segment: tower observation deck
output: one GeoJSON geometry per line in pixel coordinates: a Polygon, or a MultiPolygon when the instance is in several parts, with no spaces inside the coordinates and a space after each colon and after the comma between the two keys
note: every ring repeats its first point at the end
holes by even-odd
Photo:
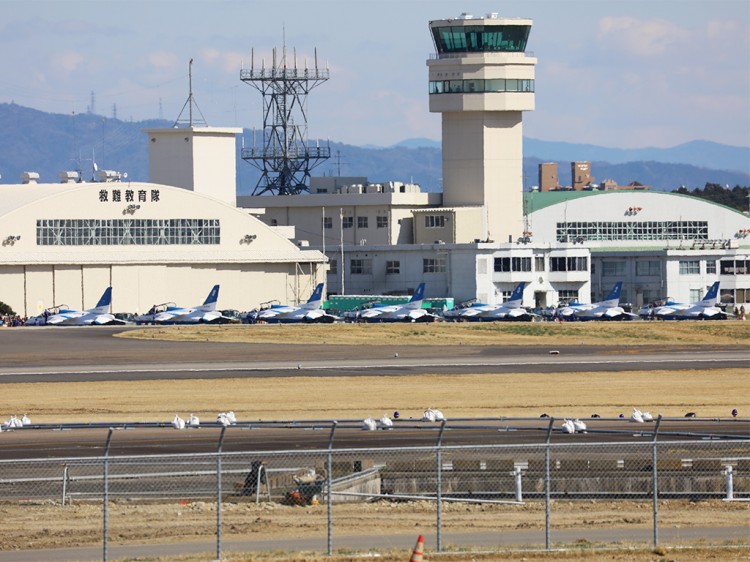
{"type": "Polygon", "coordinates": [[[251,148],[242,148],[241,157],[259,169],[262,174],[254,190],[253,196],[268,193],[280,195],[297,194],[309,191],[310,171],[331,156],[329,144],[311,146],[308,142],[306,100],[310,90],[329,79],[329,70],[318,67],[316,50],[313,68],[297,68],[296,52],[291,65],[287,64],[286,46],[277,61],[277,52],[274,47],[272,65],[267,69],[264,62],[260,68],[255,68],[253,60],[250,69],[241,69],[240,80],[261,92],[263,99],[263,128],[260,143],[256,143],[255,131],[251,148]]]}
{"type": "Polygon", "coordinates": [[[515,240],[523,236],[522,112],[534,109],[534,74],[536,58],[526,55],[525,51],[532,24],[530,19],[502,18],[493,13],[479,18],[465,14],[453,19],[430,21],[429,26],[436,52],[427,61],[429,77],[429,111],[442,113],[442,148],[443,202],[445,206],[481,206],[484,210],[484,238],[502,242],[515,240]]]}

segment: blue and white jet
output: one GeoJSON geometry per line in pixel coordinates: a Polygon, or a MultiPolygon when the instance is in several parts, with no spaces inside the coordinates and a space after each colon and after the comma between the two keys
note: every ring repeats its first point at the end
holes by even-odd
{"type": "Polygon", "coordinates": [[[708,290],[706,294],[702,300],[695,304],[678,303],[669,300],[661,306],[651,307],[644,307],[639,311],[639,315],[645,318],[654,318],[668,320],[703,319],[727,319],[727,314],[715,305],[718,297],[720,281],[716,281],[708,290]]]}
{"type": "Polygon", "coordinates": [[[587,304],[572,302],[556,311],[558,317],[568,320],[576,319],[581,320],[620,320],[633,319],[635,315],[624,310],[619,304],[620,297],[623,283],[620,281],[615,284],[610,292],[604,300],[596,303],[587,304]]]}
{"type": "Polygon", "coordinates": [[[489,321],[531,321],[536,315],[522,308],[523,293],[525,286],[525,282],[520,282],[515,288],[508,300],[498,305],[490,305],[478,303],[474,303],[469,306],[461,307],[444,312],[443,316],[446,320],[455,321],[472,321],[476,322],[489,321]]]}
{"type": "Polygon", "coordinates": [[[166,303],[153,306],[146,314],[135,316],[135,323],[140,324],[189,324],[210,323],[215,324],[237,322],[237,320],[224,316],[216,309],[220,285],[215,285],[202,305],[188,308],[177,307],[174,303],[166,303]]]}
{"type": "Polygon", "coordinates": [[[65,305],[61,305],[46,309],[43,314],[37,316],[31,319],[29,324],[36,325],[67,326],[94,325],[121,325],[126,323],[116,318],[109,311],[111,303],[112,293],[112,288],[108,287],[105,291],[95,307],[81,311],[77,310],[68,309],[65,305]]]}
{"type": "Polygon", "coordinates": [[[255,316],[255,322],[276,323],[332,323],[340,318],[327,313],[327,312],[321,308],[323,300],[323,294],[324,284],[320,283],[316,287],[308,301],[298,306],[291,306],[276,304],[261,310],[255,316]]]}
{"type": "Polygon", "coordinates": [[[375,305],[359,312],[358,320],[362,322],[374,323],[383,322],[433,322],[438,319],[435,315],[422,308],[422,302],[424,298],[425,284],[420,283],[409,301],[402,305],[375,305]]]}

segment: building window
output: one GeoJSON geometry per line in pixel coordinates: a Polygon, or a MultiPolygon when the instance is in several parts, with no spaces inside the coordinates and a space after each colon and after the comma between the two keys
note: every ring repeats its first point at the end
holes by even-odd
{"type": "Polygon", "coordinates": [[[36,243],[41,246],[102,246],[113,245],[117,246],[130,245],[220,245],[220,221],[216,219],[42,219],[36,221],[36,243]]]}
{"type": "Polygon", "coordinates": [[[577,301],[578,297],[578,290],[559,290],[558,293],[558,299],[559,303],[566,304],[570,302],[577,301]]]}
{"type": "Polygon", "coordinates": [[[332,217],[323,217],[322,220],[324,229],[332,229],[333,225],[333,221],[332,217]]]}
{"type": "Polygon", "coordinates": [[[621,276],[625,274],[625,261],[602,261],[602,277],[608,277],[621,276]]]}
{"type": "Polygon", "coordinates": [[[396,260],[394,261],[386,261],[386,274],[390,275],[391,274],[399,274],[400,272],[400,261],[396,260]]]}
{"type": "Polygon", "coordinates": [[[531,257],[512,257],[511,260],[511,267],[512,271],[517,272],[531,272],[531,257]]]}
{"type": "Polygon", "coordinates": [[[542,256],[539,256],[535,257],[535,271],[540,272],[546,271],[545,270],[545,258],[542,256]]]}
{"type": "Polygon", "coordinates": [[[377,228],[387,228],[388,226],[388,216],[377,216],[376,219],[376,224],[377,228]]]}
{"type": "Polygon", "coordinates": [[[372,274],[372,259],[352,259],[350,265],[350,274],[372,274]]]}
{"type": "Polygon", "coordinates": [[[348,228],[352,228],[353,226],[353,217],[351,216],[344,216],[342,219],[342,228],[346,229],[348,228]]]}
{"type": "Polygon", "coordinates": [[[715,260],[707,260],[706,263],[706,273],[709,274],[716,274],[717,271],[716,262],[715,260]]]}
{"type": "Polygon", "coordinates": [[[503,257],[501,258],[494,258],[494,272],[510,272],[510,257],[503,257]]]}
{"type": "Polygon", "coordinates": [[[357,218],[357,224],[358,228],[362,229],[363,228],[368,228],[368,217],[366,216],[360,216],[358,217],[357,218]]]}
{"type": "Polygon", "coordinates": [[[550,257],[550,271],[554,272],[573,271],[588,271],[588,257],[550,257]]]}
{"type": "MultiPolygon", "coordinates": [[[[679,275],[695,275],[700,274],[700,260],[679,260],[679,275]]],[[[696,301],[690,301],[693,302],[698,302],[696,301]]]]}
{"type": "Polygon", "coordinates": [[[464,94],[479,93],[491,93],[520,92],[533,93],[535,90],[535,81],[532,79],[467,79],[465,80],[440,80],[430,81],[428,90],[429,94],[441,94],[460,93],[464,94]]]}
{"type": "Polygon", "coordinates": [[[337,260],[335,259],[330,259],[329,262],[329,268],[328,273],[331,274],[337,274],[337,260]]]}
{"type": "Polygon", "coordinates": [[[692,304],[698,303],[701,300],[703,291],[700,289],[690,289],[689,292],[689,302],[692,304]]]}
{"type": "Polygon", "coordinates": [[[646,261],[636,261],[636,275],[640,277],[643,276],[659,276],[661,272],[661,265],[660,261],[656,260],[650,260],[646,261]]]}
{"type": "Polygon", "coordinates": [[[443,228],[445,225],[445,216],[441,215],[425,215],[425,228],[443,228]]]}
{"type": "Polygon", "coordinates": [[[708,240],[708,221],[644,221],[640,222],[632,221],[624,222],[561,222],[556,225],[556,238],[558,242],[597,240],[708,240]]]}
{"type": "Polygon", "coordinates": [[[720,275],[744,275],[750,273],[750,260],[721,260],[720,265],[720,275]]]}
{"type": "Polygon", "coordinates": [[[441,273],[446,271],[446,261],[444,255],[436,258],[423,258],[423,273],[441,273]]]}

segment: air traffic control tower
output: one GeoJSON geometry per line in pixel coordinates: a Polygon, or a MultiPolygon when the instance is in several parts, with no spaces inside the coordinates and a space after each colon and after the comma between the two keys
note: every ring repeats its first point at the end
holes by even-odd
{"type": "Polygon", "coordinates": [[[526,55],[525,50],[532,23],[530,19],[502,18],[493,13],[482,18],[464,14],[455,19],[430,21],[429,25],[436,51],[427,62],[429,74],[429,111],[442,113],[442,165],[443,207],[479,206],[483,208],[483,238],[500,242],[514,241],[523,236],[522,112],[534,109],[534,77],[536,58],[526,55]]]}

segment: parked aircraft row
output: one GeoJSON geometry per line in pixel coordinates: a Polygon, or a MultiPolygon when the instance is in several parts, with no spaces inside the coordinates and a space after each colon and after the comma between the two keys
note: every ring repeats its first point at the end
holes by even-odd
{"type": "MultiPolygon", "coordinates": [[[[421,282],[407,303],[395,305],[375,305],[338,316],[331,314],[322,308],[324,283],[318,284],[307,302],[297,306],[274,304],[266,308],[246,313],[242,319],[250,323],[331,323],[343,320],[372,323],[399,322],[435,322],[441,317],[421,307],[424,299],[425,284],[421,282]]],[[[203,304],[187,308],[178,307],[173,303],[155,304],[147,313],[133,317],[135,324],[174,324],[223,323],[240,322],[238,318],[225,316],[217,307],[220,286],[215,284],[203,304]]],[[[521,306],[525,284],[521,281],[515,288],[508,301],[498,305],[474,303],[445,311],[441,318],[449,321],[487,322],[492,321],[531,321],[540,317],[521,306]]],[[[65,305],[48,308],[40,315],[30,318],[27,325],[113,325],[129,323],[108,312],[112,297],[112,288],[108,287],[94,308],[81,311],[68,309],[65,305]]],[[[639,309],[638,316],[645,319],[725,319],[728,315],[716,305],[719,289],[717,280],[701,301],[695,304],[678,303],[668,299],[664,304],[647,306],[639,309]]],[[[593,304],[573,302],[553,310],[552,317],[564,320],[630,320],[637,316],[619,305],[623,282],[617,282],[604,300],[593,304]]]]}

